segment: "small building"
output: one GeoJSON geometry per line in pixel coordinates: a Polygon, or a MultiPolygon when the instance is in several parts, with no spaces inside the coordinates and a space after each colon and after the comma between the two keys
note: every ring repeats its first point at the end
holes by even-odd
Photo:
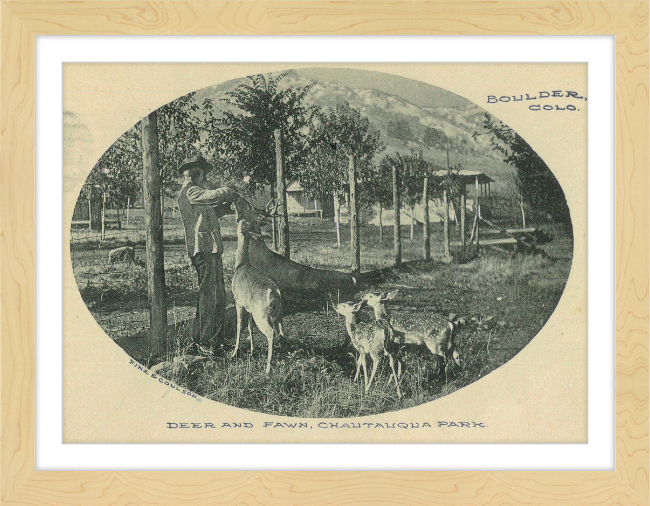
{"type": "MultiPolygon", "coordinates": [[[[461,181],[461,183],[466,192],[466,196],[473,196],[477,194],[481,197],[492,197],[491,184],[495,181],[485,174],[479,171],[461,169],[457,172],[457,176],[461,181]],[[468,192],[467,186],[476,188],[474,192],[470,189],[468,192]]],[[[435,172],[434,173],[434,177],[442,179],[447,176],[447,170],[440,170],[435,172]]]]}
{"type": "MultiPolygon", "coordinates": [[[[334,213],[333,202],[333,198],[319,199],[315,199],[309,195],[298,181],[293,181],[287,185],[287,206],[288,214],[292,216],[314,216],[322,218],[332,217],[334,213]]],[[[276,198],[272,197],[270,187],[266,187],[256,190],[254,194],[247,197],[252,204],[259,208],[264,209],[269,201],[276,198]]]]}
{"type": "Polygon", "coordinates": [[[333,204],[332,199],[315,199],[309,195],[298,181],[294,181],[287,186],[287,207],[289,215],[300,216],[317,216],[321,218],[333,215],[333,204]]]}

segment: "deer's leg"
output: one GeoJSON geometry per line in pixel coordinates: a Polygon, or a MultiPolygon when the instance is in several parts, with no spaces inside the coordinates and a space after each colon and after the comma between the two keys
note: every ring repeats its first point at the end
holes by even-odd
{"type": "Polygon", "coordinates": [[[276,330],[273,322],[266,318],[255,318],[255,322],[260,331],[266,336],[268,344],[268,351],[266,369],[266,374],[269,375],[270,374],[272,354],[273,350],[273,344],[275,336],[276,330]]]}
{"type": "Polygon", "coordinates": [[[366,392],[368,391],[371,385],[377,370],[377,368],[379,364],[379,358],[372,354],[371,353],[371,357],[373,362],[373,366],[370,378],[368,383],[366,386],[366,392]]]}
{"type": "Polygon", "coordinates": [[[268,346],[268,350],[266,370],[266,375],[270,375],[271,366],[271,362],[273,349],[273,345],[275,330],[272,326],[271,329],[268,335],[267,336],[268,346]]]}
{"type": "Polygon", "coordinates": [[[356,373],[354,377],[354,381],[355,383],[358,379],[359,374],[362,363],[362,354],[360,353],[358,358],[357,359],[357,364],[356,373]]]}
{"type": "MultiPolygon", "coordinates": [[[[388,385],[392,380],[395,374],[395,372],[393,369],[391,373],[390,373],[386,382],[386,385],[388,385]]],[[[384,350],[384,354],[390,356],[388,357],[393,357],[387,352],[389,351],[384,350]]]]}
{"type": "Polygon", "coordinates": [[[246,311],[241,305],[237,304],[236,303],[237,322],[235,347],[231,355],[234,358],[236,355],[238,350],[242,325],[242,319],[245,317],[246,311]]]}
{"type": "Polygon", "coordinates": [[[365,391],[367,392],[368,388],[368,380],[367,371],[366,356],[364,353],[360,353],[360,358],[361,364],[363,368],[364,378],[365,391]]]}
{"type": "Polygon", "coordinates": [[[398,398],[401,398],[402,395],[400,390],[396,372],[395,373],[394,363],[394,359],[392,355],[393,354],[389,354],[389,361],[392,372],[392,376],[395,380],[395,382],[397,390],[398,398]]]}
{"type": "Polygon", "coordinates": [[[250,342],[250,353],[252,356],[254,348],[253,343],[253,318],[249,316],[248,321],[249,338],[250,342]]]}

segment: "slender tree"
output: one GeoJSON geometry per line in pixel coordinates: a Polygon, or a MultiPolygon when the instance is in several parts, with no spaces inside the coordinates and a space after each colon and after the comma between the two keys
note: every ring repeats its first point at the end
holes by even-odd
{"type": "Polygon", "coordinates": [[[360,174],[360,186],[362,190],[360,194],[361,202],[367,206],[378,205],[378,210],[379,232],[380,242],[383,242],[384,231],[383,228],[383,211],[391,206],[393,202],[392,183],[392,170],[390,165],[386,163],[376,165],[372,165],[370,170],[360,174]]]}
{"type": "MultiPolygon", "coordinates": [[[[369,120],[357,109],[353,108],[346,102],[326,111],[318,111],[314,116],[310,130],[310,148],[308,159],[298,176],[303,187],[315,198],[325,198],[331,194],[334,199],[335,214],[334,218],[337,230],[337,242],[340,247],[340,204],[342,196],[349,191],[348,183],[349,177],[349,156],[353,156],[356,170],[362,182],[366,173],[372,171],[373,158],[384,149],[379,132],[370,130],[369,120]]],[[[361,184],[359,194],[363,195],[361,184]]]]}
{"type": "Polygon", "coordinates": [[[423,184],[427,165],[420,154],[403,155],[404,167],[401,177],[400,176],[402,197],[404,204],[410,208],[410,240],[414,240],[415,205],[422,200],[423,184]]]}

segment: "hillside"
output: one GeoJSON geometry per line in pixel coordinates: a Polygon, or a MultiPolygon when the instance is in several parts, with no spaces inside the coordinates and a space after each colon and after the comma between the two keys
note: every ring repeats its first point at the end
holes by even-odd
{"type": "MultiPolygon", "coordinates": [[[[450,163],[466,169],[482,171],[496,181],[493,190],[500,193],[514,182],[514,169],[501,162],[499,155],[491,149],[488,136],[473,137],[474,132],[481,132],[485,111],[477,105],[466,101],[455,107],[425,107],[416,105],[397,95],[370,88],[355,88],[335,82],[318,81],[299,75],[299,71],[290,71],[281,83],[281,87],[297,87],[312,86],[307,98],[308,105],[314,105],[327,109],[347,101],[353,107],[359,109],[369,120],[372,128],[380,131],[381,138],[387,147],[383,154],[405,153],[422,150],[425,158],[443,167],[447,165],[447,142],[434,131],[443,131],[449,143],[450,163]]],[[[205,98],[213,98],[216,108],[229,107],[218,100],[247,80],[239,79],[201,90],[196,95],[200,104],[205,98]]]]}

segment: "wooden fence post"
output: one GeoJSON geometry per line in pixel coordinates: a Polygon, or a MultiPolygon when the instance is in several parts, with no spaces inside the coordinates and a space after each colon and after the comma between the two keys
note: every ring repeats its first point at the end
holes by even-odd
{"type": "Polygon", "coordinates": [[[464,187],[461,188],[460,203],[460,234],[461,246],[465,246],[466,241],[465,240],[466,216],[466,194],[464,187]]]}
{"type": "Polygon", "coordinates": [[[338,192],[334,192],[333,196],[334,212],[334,216],[336,232],[337,240],[337,247],[341,249],[341,229],[340,225],[341,223],[340,216],[341,212],[340,209],[341,207],[340,196],[338,192]]]}
{"type": "Polygon", "coordinates": [[[285,257],[289,259],[290,257],[289,230],[287,202],[286,195],[286,181],[284,167],[284,161],[282,149],[282,136],[280,128],[274,131],[275,138],[276,154],[276,181],[277,195],[280,212],[279,235],[279,247],[285,257]]]}
{"type": "Polygon", "coordinates": [[[422,202],[423,208],[423,228],[424,250],[424,260],[430,260],[431,256],[430,247],[430,227],[429,204],[429,195],[428,191],[429,187],[429,178],[425,176],[424,181],[422,202]]]}
{"type": "Polygon", "coordinates": [[[449,210],[448,193],[446,188],[443,192],[443,198],[444,216],[443,214],[444,222],[444,253],[447,258],[451,257],[450,256],[450,248],[449,225],[449,210]]]}
{"type": "Polygon", "coordinates": [[[352,261],[351,263],[352,273],[356,275],[360,272],[360,248],[359,225],[359,215],[357,207],[356,182],[356,173],[354,159],[353,155],[349,155],[349,169],[350,209],[351,241],[352,261]]]}
{"type": "Polygon", "coordinates": [[[476,210],[475,208],[477,218],[476,223],[477,221],[476,230],[476,238],[477,254],[479,253],[480,249],[479,231],[480,227],[480,220],[481,216],[480,209],[480,200],[479,179],[476,175],[476,210]]]}
{"type": "Polygon", "coordinates": [[[142,120],[143,166],[143,190],[145,213],[147,281],[150,317],[151,355],[158,357],[164,355],[167,350],[166,330],[167,326],[167,312],[165,292],[164,254],[163,235],[163,226],[161,208],[161,177],[159,165],[159,156],[157,118],[157,114],[155,110],[142,120]]]}
{"type": "Polygon", "coordinates": [[[393,184],[393,194],[394,216],[394,266],[398,269],[401,265],[402,261],[401,248],[400,221],[401,203],[399,189],[399,169],[396,163],[392,166],[393,184]]]}

